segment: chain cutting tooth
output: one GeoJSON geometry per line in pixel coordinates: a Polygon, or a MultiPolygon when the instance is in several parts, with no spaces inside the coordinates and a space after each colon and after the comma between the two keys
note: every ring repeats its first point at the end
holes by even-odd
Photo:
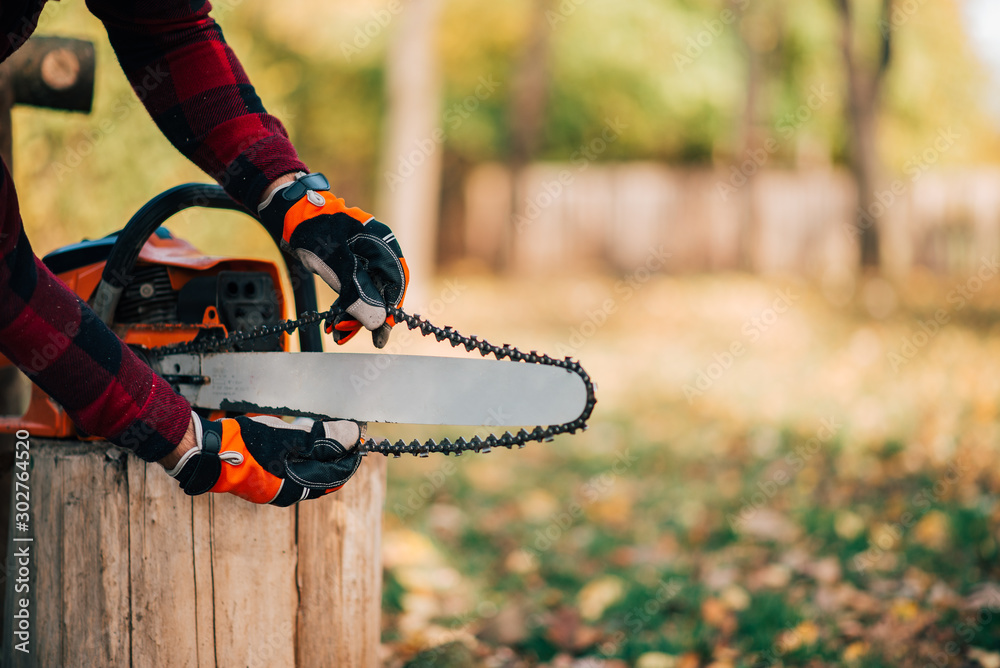
{"type": "Polygon", "coordinates": [[[391,446],[391,453],[394,458],[399,458],[405,449],[405,442],[401,439],[396,441],[396,443],[391,446]]]}

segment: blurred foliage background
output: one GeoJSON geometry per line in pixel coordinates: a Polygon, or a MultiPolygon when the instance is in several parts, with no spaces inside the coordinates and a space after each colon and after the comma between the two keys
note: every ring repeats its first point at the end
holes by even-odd
{"type": "MultiPolygon", "coordinates": [[[[757,131],[773,133],[807,100],[812,86],[824,86],[835,94],[774,158],[774,166],[845,162],[847,119],[837,9],[831,0],[780,1],[572,0],[561,2],[518,0],[486,6],[472,0],[446,0],[441,10],[437,49],[442,70],[442,128],[447,132],[444,191],[461,188],[462,165],[510,158],[513,86],[530,31],[539,18],[548,29],[546,58],[535,65],[546,69],[545,112],[534,158],[567,160],[609,117],[627,119],[631,129],[599,156],[600,161],[655,160],[688,164],[725,164],[743,152],[746,118],[757,131]],[[754,108],[747,111],[748,52],[758,54],[762,71],[754,108]],[[457,113],[484,76],[500,84],[473,112],[457,113]],[[719,32],[705,48],[697,42],[704,32],[719,32]],[[737,19],[727,23],[721,18],[727,10],[737,19]]],[[[392,18],[386,3],[369,0],[271,4],[234,0],[217,3],[214,13],[270,111],[281,117],[306,163],[328,173],[347,199],[371,207],[381,176],[379,161],[385,105],[384,62],[392,21],[384,30],[378,23],[379,11],[392,18]]],[[[158,134],[119,70],[99,24],[79,1],[48,3],[38,31],[90,38],[98,43],[99,70],[94,112],[86,117],[29,109],[16,109],[15,170],[34,243],[42,252],[85,236],[113,232],[151,194],[184,180],[205,179],[158,134]],[[59,188],[32,188],[34,182],[57,183],[59,188]],[[113,123],[111,133],[99,130],[104,120],[113,123]]],[[[982,164],[1000,156],[1000,133],[981,92],[989,82],[964,33],[958,2],[919,3],[893,31],[893,62],[886,81],[878,149],[885,163],[897,171],[944,126],[960,126],[973,138],[945,154],[942,164],[982,164]]],[[[857,40],[862,54],[875,48],[878,1],[857,2],[857,40]]]]}
{"type": "MultiPolygon", "coordinates": [[[[818,88],[832,93],[771,155],[769,168],[791,172],[850,164],[852,124],[840,5],[836,0],[510,0],[500,3],[442,0],[435,49],[441,70],[439,99],[443,146],[437,274],[426,289],[443,300],[436,321],[495,340],[580,357],[598,382],[600,403],[590,432],[513,454],[391,463],[385,539],[384,649],[386,666],[621,666],[914,665],[1000,667],[997,474],[1000,291],[981,273],[979,279],[917,271],[900,281],[868,277],[837,293],[795,275],[574,273],[553,280],[473,272],[462,261],[461,215],[450,212],[472,170],[486,162],[567,161],[612,118],[630,127],[596,159],[611,165],[650,161],[680,169],[727,169],[763,140],[782,134],[818,88]],[[765,320],[780,294],[794,294],[788,315],[765,320]],[[725,361],[733,342],[745,344],[747,355],[725,361]],[[475,97],[485,78],[496,92],[475,97]],[[824,419],[837,426],[820,438],[824,419]]],[[[305,162],[326,173],[347,201],[372,210],[396,157],[386,157],[387,55],[401,5],[377,0],[221,1],[214,12],[268,108],[284,121],[305,162]]],[[[116,230],[153,194],[183,181],[206,179],[162,138],[124,81],[101,29],[80,0],[48,3],[38,32],[91,38],[98,44],[98,90],[90,117],[15,108],[14,172],[30,237],[37,253],[116,230]]],[[[877,111],[876,155],[888,174],[897,174],[945,128],[961,129],[963,140],[935,159],[934,171],[989,170],[1000,160],[1000,125],[991,101],[996,83],[970,45],[959,0],[897,0],[890,25],[880,24],[881,0],[852,1],[850,45],[860,69],[876,67],[887,30],[892,50],[877,111]]],[[[172,229],[208,252],[277,257],[265,235],[235,216],[219,215],[210,226],[185,218],[172,229]]]]}

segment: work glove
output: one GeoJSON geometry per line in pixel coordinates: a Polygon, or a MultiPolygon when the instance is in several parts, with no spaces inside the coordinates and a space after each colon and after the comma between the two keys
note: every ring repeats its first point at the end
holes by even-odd
{"type": "Polygon", "coordinates": [[[184,454],[169,474],[177,480],[188,495],[198,495],[207,492],[230,493],[255,503],[288,506],[305,499],[314,499],[341,488],[360,466],[361,457],[356,446],[365,437],[366,424],[347,420],[316,421],[309,424],[288,424],[278,418],[269,416],[227,418],[209,422],[194,413],[196,446],[184,454]]]}
{"type": "Polygon", "coordinates": [[[334,306],[339,314],[326,323],[326,329],[338,344],[345,344],[363,327],[372,331],[373,344],[379,349],[385,346],[395,319],[385,311],[387,303],[398,308],[402,304],[409,280],[407,265],[395,236],[389,227],[358,208],[346,208],[344,200],[333,195],[325,175],[315,174],[300,174],[295,181],[277,187],[258,208],[259,218],[284,250],[297,257],[305,266],[318,275],[339,294],[334,306]]]}

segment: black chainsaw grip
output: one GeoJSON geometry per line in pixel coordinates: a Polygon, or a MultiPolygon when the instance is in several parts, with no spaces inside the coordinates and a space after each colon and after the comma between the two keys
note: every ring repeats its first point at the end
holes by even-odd
{"type": "MultiPolygon", "coordinates": [[[[133,278],[132,273],[142,248],[153,233],[170,217],[188,208],[197,207],[237,211],[257,219],[255,215],[228,196],[222,187],[212,184],[190,183],[174,187],[154,197],[135,213],[118,235],[107,260],[100,283],[94,293],[92,306],[102,320],[110,326],[122,292],[133,278]]],[[[317,310],[317,298],[312,274],[295,258],[282,253],[290,279],[297,314],[317,310]]],[[[302,351],[311,352],[323,351],[318,326],[299,329],[300,347],[302,351]]]]}

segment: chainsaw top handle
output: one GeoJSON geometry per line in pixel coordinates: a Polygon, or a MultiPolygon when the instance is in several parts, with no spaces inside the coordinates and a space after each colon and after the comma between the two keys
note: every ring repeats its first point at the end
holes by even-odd
{"type": "MultiPolygon", "coordinates": [[[[229,197],[221,186],[209,184],[189,183],[174,187],[156,196],[135,213],[118,235],[109,255],[99,283],[92,298],[92,307],[104,323],[110,326],[123,292],[133,277],[133,271],[141,250],[149,238],[167,219],[185,209],[197,207],[238,211],[256,219],[252,213],[229,197]]],[[[282,253],[292,286],[296,312],[300,314],[317,309],[316,291],[311,272],[295,258],[282,253]]],[[[299,330],[300,348],[306,352],[321,352],[322,346],[318,325],[299,330]]]]}

